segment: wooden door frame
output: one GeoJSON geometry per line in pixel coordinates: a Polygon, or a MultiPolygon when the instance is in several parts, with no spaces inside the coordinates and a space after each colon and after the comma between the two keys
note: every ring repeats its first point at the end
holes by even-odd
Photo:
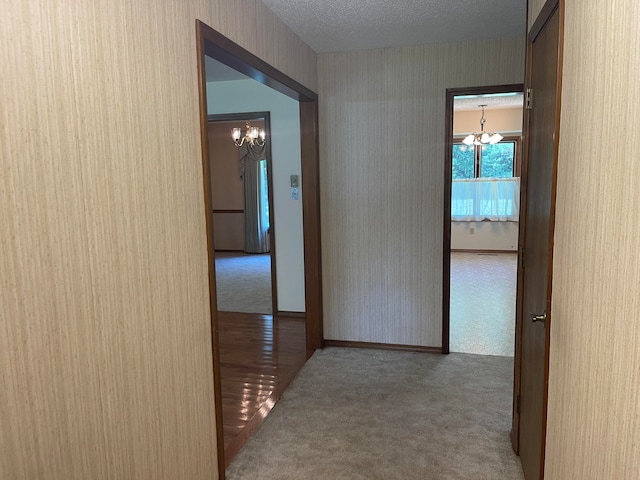
{"type": "Polygon", "coordinates": [[[515,92],[523,92],[524,84],[509,84],[505,85],[499,85],[453,88],[446,89],[445,112],[445,146],[444,169],[444,201],[443,224],[443,269],[442,326],[442,354],[450,354],[450,288],[451,270],[450,266],[451,250],[451,209],[452,173],[453,124],[454,112],[453,107],[454,97],[464,95],[493,94],[515,92]]]}
{"type": "Polygon", "coordinates": [[[215,256],[210,190],[209,151],[207,129],[208,120],[206,86],[205,54],[262,83],[298,101],[300,106],[302,191],[305,294],[305,317],[307,358],[317,349],[324,346],[323,331],[321,250],[318,127],[318,95],[281,72],[201,21],[196,19],[196,38],[201,137],[201,148],[203,175],[203,187],[207,241],[212,353],[216,424],[218,471],[220,480],[225,479],[224,443],[223,438],[219,350],[218,345],[218,327],[216,307],[215,256]]]}
{"type": "Polygon", "coordinates": [[[271,127],[270,112],[266,111],[262,112],[246,112],[219,114],[208,114],[208,123],[215,122],[249,121],[260,120],[264,122],[267,141],[265,149],[267,166],[267,171],[269,222],[269,248],[270,264],[271,282],[272,314],[275,316],[278,311],[277,294],[276,250],[275,219],[275,206],[273,198],[272,151],[271,140],[271,127]]]}
{"type": "MultiPolygon", "coordinates": [[[[557,10],[559,17],[558,48],[555,123],[553,173],[551,192],[552,191],[549,239],[549,268],[547,274],[547,290],[546,297],[550,303],[552,292],[553,239],[555,224],[555,213],[559,140],[559,131],[561,107],[563,48],[564,26],[564,0],[546,0],[531,28],[527,33],[525,79],[525,87],[531,86],[533,61],[532,52],[534,42],[557,10]]],[[[518,285],[516,303],[516,348],[514,366],[512,429],[510,433],[513,451],[518,455],[520,446],[520,413],[518,409],[521,386],[522,353],[524,310],[524,282],[523,257],[526,246],[526,221],[521,221],[519,225],[518,277],[518,285]]],[[[551,311],[550,305],[546,307],[547,321],[545,328],[545,345],[541,448],[540,469],[540,479],[544,479],[544,473],[547,421],[547,415],[551,311]]],[[[529,110],[525,109],[523,120],[523,158],[521,174],[521,219],[526,219],[527,176],[529,159],[529,139],[530,125],[529,110]]]]}

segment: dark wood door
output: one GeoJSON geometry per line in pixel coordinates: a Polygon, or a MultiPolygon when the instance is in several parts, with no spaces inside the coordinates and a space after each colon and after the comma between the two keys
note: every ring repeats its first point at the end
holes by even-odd
{"type": "Polygon", "coordinates": [[[540,32],[529,45],[529,57],[528,86],[531,90],[531,109],[528,114],[528,121],[526,173],[526,187],[523,265],[521,276],[522,283],[521,342],[519,451],[526,480],[543,479],[548,370],[549,331],[551,296],[551,282],[557,149],[557,131],[559,119],[558,99],[559,73],[559,13],[557,8],[540,32]]]}

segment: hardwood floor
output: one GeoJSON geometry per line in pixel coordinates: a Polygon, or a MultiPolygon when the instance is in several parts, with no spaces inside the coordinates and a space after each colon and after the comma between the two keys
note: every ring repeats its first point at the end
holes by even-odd
{"type": "Polygon", "coordinates": [[[307,358],[305,342],[305,321],[300,319],[274,318],[270,315],[224,312],[218,312],[218,321],[221,377],[223,428],[226,466],[233,458],[277,402],[286,388],[304,364],[307,358]]]}

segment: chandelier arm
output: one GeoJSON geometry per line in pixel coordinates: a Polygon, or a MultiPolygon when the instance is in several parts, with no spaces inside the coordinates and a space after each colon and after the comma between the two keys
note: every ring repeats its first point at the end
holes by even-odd
{"type": "Polygon", "coordinates": [[[237,147],[241,147],[246,143],[247,145],[260,147],[264,146],[266,142],[266,138],[264,130],[261,130],[256,127],[251,127],[250,123],[248,120],[245,125],[245,131],[243,136],[240,128],[236,128],[232,129],[232,134],[234,143],[237,147]],[[236,140],[235,136],[236,132],[239,136],[236,140]]]}

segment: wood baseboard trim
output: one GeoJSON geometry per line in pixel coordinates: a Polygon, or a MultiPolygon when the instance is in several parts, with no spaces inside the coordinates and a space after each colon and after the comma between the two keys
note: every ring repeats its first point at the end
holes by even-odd
{"type": "Polygon", "coordinates": [[[244,210],[234,209],[214,209],[211,211],[215,214],[244,214],[244,210]]]}
{"type": "Polygon", "coordinates": [[[298,319],[304,319],[306,318],[306,314],[305,312],[301,312],[283,311],[278,310],[276,313],[276,317],[282,317],[298,319]]]}
{"type": "Polygon", "coordinates": [[[215,249],[215,252],[226,253],[244,253],[244,250],[238,249],[234,250],[230,249],[215,249]]]}
{"type": "Polygon", "coordinates": [[[436,354],[442,354],[443,352],[441,347],[420,346],[414,345],[390,344],[350,341],[332,340],[326,339],[324,341],[326,347],[341,347],[356,348],[377,349],[399,351],[406,351],[436,354]]]}
{"type": "Polygon", "coordinates": [[[494,250],[472,249],[452,249],[449,251],[453,252],[468,253],[476,253],[485,254],[500,253],[502,254],[507,253],[511,253],[515,254],[517,253],[517,249],[511,250],[494,250]]]}

